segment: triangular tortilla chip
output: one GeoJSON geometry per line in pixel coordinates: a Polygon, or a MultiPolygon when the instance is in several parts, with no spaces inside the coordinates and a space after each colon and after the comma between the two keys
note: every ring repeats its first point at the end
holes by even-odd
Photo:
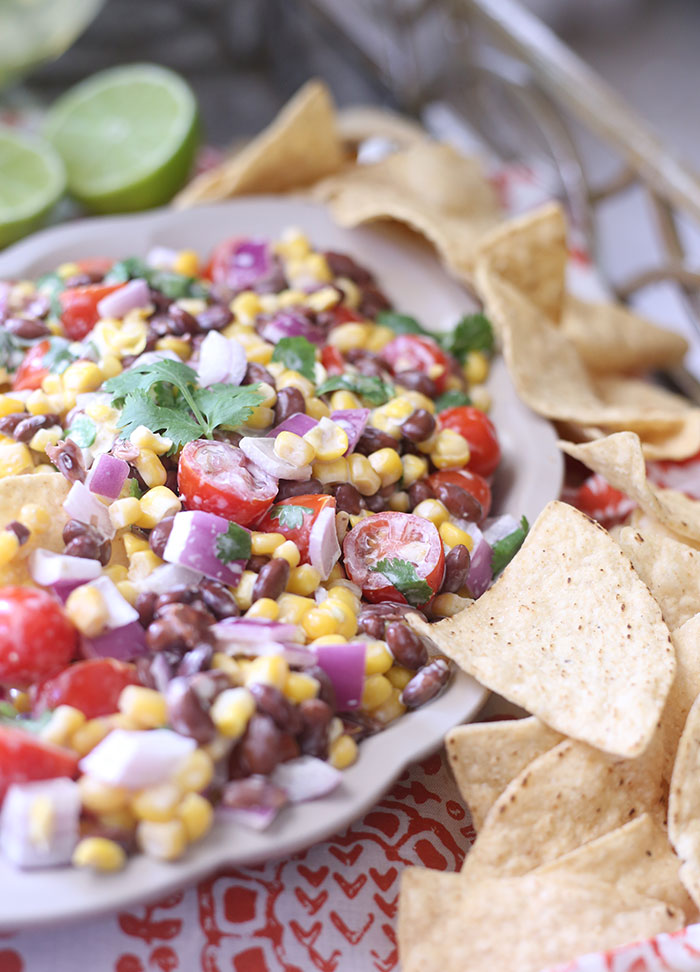
{"type": "Polygon", "coordinates": [[[680,741],[673,770],[669,803],[669,836],[676,851],[683,863],[680,871],[681,879],[698,907],[700,907],[700,697],[698,697],[690,710],[680,741]]]}
{"type": "Polygon", "coordinates": [[[679,541],[654,532],[644,533],[631,527],[625,527],[620,531],[617,541],[631,561],[638,574],[647,585],[660,607],[666,623],[672,632],[700,611],[700,552],[679,541]]]}
{"type": "Polygon", "coordinates": [[[65,545],[62,538],[62,530],[69,520],[62,506],[71,485],[59,472],[53,473],[37,473],[0,478],[0,529],[4,529],[10,522],[19,519],[21,508],[27,504],[37,504],[48,512],[51,520],[47,529],[41,532],[32,532],[27,542],[21,546],[15,558],[0,570],[0,583],[4,585],[33,584],[28,568],[28,557],[37,546],[55,552],[63,552],[65,545]]]}
{"type": "Polygon", "coordinates": [[[418,122],[408,117],[382,107],[367,105],[347,106],[339,110],[336,117],[338,130],[344,141],[356,144],[370,138],[379,138],[388,139],[399,148],[405,148],[418,142],[423,142],[429,139],[427,132],[418,122]]]}

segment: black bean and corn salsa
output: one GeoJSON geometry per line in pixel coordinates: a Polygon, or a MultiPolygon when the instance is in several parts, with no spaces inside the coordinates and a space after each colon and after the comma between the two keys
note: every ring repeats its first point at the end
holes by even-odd
{"type": "Polygon", "coordinates": [[[528,522],[490,514],[490,482],[501,457],[485,388],[494,336],[483,314],[467,316],[448,334],[432,336],[412,317],[394,311],[371,273],[344,254],[315,250],[302,232],[290,229],[276,242],[237,237],[221,243],[205,265],[194,251],[156,247],[143,259],[79,259],[37,279],[0,282],[0,506],[7,512],[0,542],[0,851],[21,869],[62,864],[117,871],[136,848],[158,859],[175,860],[210,829],[216,814],[261,830],[288,804],[328,794],[357,757],[360,740],[436,697],[450,681],[450,663],[405,622],[410,611],[432,620],[453,615],[484,592],[524,539],[528,522]]]}

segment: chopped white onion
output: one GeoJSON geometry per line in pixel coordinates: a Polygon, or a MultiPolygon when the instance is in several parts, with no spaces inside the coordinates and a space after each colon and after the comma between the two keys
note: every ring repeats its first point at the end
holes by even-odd
{"type": "Polygon", "coordinates": [[[325,761],[311,756],[304,756],[278,764],[270,776],[271,782],[283,788],[287,794],[289,801],[295,803],[311,800],[324,796],[333,791],[342,782],[342,773],[325,761]]]}
{"type": "Polygon", "coordinates": [[[216,331],[211,331],[205,338],[200,347],[199,354],[199,362],[197,368],[200,385],[204,387],[219,383],[225,383],[238,386],[244,378],[247,367],[247,359],[245,350],[238,340],[228,338],[216,331]]]}
{"type": "Polygon", "coordinates": [[[277,456],[274,450],[275,440],[265,437],[251,437],[243,437],[239,443],[239,447],[247,457],[263,470],[278,479],[299,480],[306,480],[311,478],[312,471],[310,465],[297,466],[288,461],[277,456]]]}
{"type": "Polygon", "coordinates": [[[179,254],[177,250],[168,247],[160,246],[154,246],[149,250],[145,260],[148,266],[164,270],[172,271],[179,254]]]}
{"type": "Polygon", "coordinates": [[[111,521],[107,507],[88,488],[84,483],[76,481],[71,488],[63,504],[63,508],[70,518],[92,525],[101,532],[105,538],[110,539],[114,537],[116,531],[111,521]]]}
{"type": "Polygon", "coordinates": [[[165,782],[170,779],[184,760],[197,746],[195,740],[181,735],[168,729],[158,729],[147,731],[113,729],[79,764],[81,771],[105,783],[137,790],[149,785],[165,782]]]}
{"type": "Polygon", "coordinates": [[[77,581],[81,583],[99,577],[102,571],[99,561],[56,553],[39,547],[31,553],[29,559],[29,571],[36,584],[46,587],[59,583],[77,581]]]}
{"type": "Polygon", "coordinates": [[[0,816],[0,850],[9,861],[20,868],[28,868],[56,866],[69,863],[79,838],[79,821],[81,802],[78,784],[65,777],[25,783],[14,783],[8,788],[0,816]],[[47,821],[45,832],[36,826],[37,809],[47,821]]]}
{"type": "Polygon", "coordinates": [[[510,514],[505,514],[490,519],[483,525],[483,538],[492,548],[494,544],[508,536],[520,528],[520,524],[518,520],[510,514]]]}
{"type": "Polygon", "coordinates": [[[178,586],[198,587],[204,575],[200,571],[178,564],[165,564],[156,568],[145,580],[140,583],[140,587],[145,591],[161,594],[165,593],[178,586]]]}
{"type": "Polygon", "coordinates": [[[108,613],[108,619],[105,625],[107,630],[123,627],[139,620],[138,611],[124,598],[112,580],[105,574],[90,582],[89,586],[95,588],[101,595],[108,613]]]}
{"type": "Polygon", "coordinates": [[[319,571],[322,580],[326,580],[329,576],[333,567],[340,557],[341,549],[337,537],[335,504],[329,504],[320,511],[311,528],[309,536],[309,560],[311,565],[319,571]]]}

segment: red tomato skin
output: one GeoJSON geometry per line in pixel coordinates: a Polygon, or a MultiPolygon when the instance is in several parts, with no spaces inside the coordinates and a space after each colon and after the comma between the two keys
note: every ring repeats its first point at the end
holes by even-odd
{"type": "Polygon", "coordinates": [[[83,660],[69,666],[58,674],[45,680],[35,688],[32,710],[36,716],[48,709],[54,709],[60,705],[70,705],[80,710],[89,719],[118,712],[118,700],[122,690],[128,685],[140,683],[135,666],[109,658],[83,660]]]}
{"type": "Polygon", "coordinates": [[[63,669],[75,655],[77,643],[77,632],[64,613],[60,604],[55,598],[42,590],[26,587],[0,587],[0,682],[23,687],[63,669]]]}
{"type": "Polygon", "coordinates": [[[492,499],[491,489],[486,479],[482,476],[468,468],[453,470],[441,470],[430,475],[427,480],[429,485],[435,490],[436,486],[442,483],[457,485],[471,494],[479,503],[482,509],[483,519],[487,517],[491,509],[492,499]]]}
{"type": "Polygon", "coordinates": [[[489,476],[496,470],[501,458],[500,446],[494,425],[485,413],[471,406],[460,406],[442,411],[437,418],[440,428],[448,428],[454,430],[466,439],[470,447],[470,457],[467,468],[483,476],[489,476]]]}
{"type": "Polygon", "coordinates": [[[243,526],[250,526],[268,510],[276,497],[278,485],[276,480],[250,462],[240,449],[228,443],[200,439],[187,444],[181,454],[178,466],[178,486],[189,510],[197,509],[223,516],[243,526]]]}
{"type": "Polygon", "coordinates": [[[114,259],[103,257],[89,257],[76,260],[75,262],[79,268],[80,272],[90,275],[99,276],[105,276],[114,264],[114,259]]]}
{"type": "Polygon", "coordinates": [[[416,371],[423,374],[428,374],[435,365],[442,367],[441,373],[433,377],[438,394],[442,394],[446,388],[447,380],[452,370],[454,360],[440,348],[436,341],[429,337],[418,335],[399,335],[387,344],[381,351],[381,356],[392,368],[394,376],[403,371],[416,371]]]}
{"type": "Polygon", "coordinates": [[[116,284],[91,284],[63,290],[58,296],[62,309],[61,319],[66,335],[71,339],[77,341],[81,340],[87,336],[99,320],[98,303],[105,297],[121,288],[123,283],[116,284]]]}
{"type": "Polygon", "coordinates": [[[347,307],[343,306],[338,306],[324,312],[324,315],[331,321],[330,325],[331,329],[345,323],[366,321],[367,319],[358,312],[347,307]]]}
{"type": "Polygon", "coordinates": [[[12,384],[13,390],[34,390],[40,388],[45,377],[49,374],[49,370],[43,365],[43,358],[50,348],[50,341],[42,340],[28,350],[21,364],[15,373],[12,384]]]}
{"type": "Polygon", "coordinates": [[[58,777],[76,777],[78,770],[78,755],[68,750],[43,741],[38,737],[23,729],[11,727],[0,727],[0,805],[10,784],[39,780],[52,779],[58,777]]]}
{"type": "Polygon", "coordinates": [[[333,345],[326,345],[322,348],[321,355],[321,362],[329,375],[340,375],[344,373],[345,369],[345,363],[342,354],[333,345]]]}
{"type": "Polygon", "coordinates": [[[292,540],[298,548],[301,556],[301,562],[308,563],[309,551],[309,537],[312,526],[321,511],[328,506],[332,506],[335,510],[336,502],[335,497],[323,494],[310,494],[290,497],[275,505],[274,509],[278,506],[303,506],[313,510],[311,514],[305,513],[302,525],[297,528],[281,525],[276,517],[272,516],[270,510],[255,528],[262,532],[281,533],[288,539],[292,540]]]}

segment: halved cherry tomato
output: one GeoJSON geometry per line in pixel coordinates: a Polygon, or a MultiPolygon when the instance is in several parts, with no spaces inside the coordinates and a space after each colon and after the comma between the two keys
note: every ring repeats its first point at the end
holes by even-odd
{"type": "Polygon", "coordinates": [[[330,322],[331,328],[347,323],[365,321],[366,319],[359,312],[345,306],[336,306],[323,312],[325,319],[330,322]]]}
{"type": "Polygon", "coordinates": [[[86,337],[99,320],[98,303],[105,297],[122,287],[122,283],[116,284],[92,284],[66,289],[60,292],[58,296],[62,309],[61,320],[67,336],[73,340],[78,341],[86,337]]]}
{"type": "Polygon", "coordinates": [[[452,360],[432,338],[418,335],[399,335],[387,344],[381,351],[381,357],[389,363],[395,376],[401,372],[410,371],[426,374],[435,382],[438,394],[445,391],[446,383],[452,369],[452,360]]]}
{"type": "Polygon", "coordinates": [[[334,497],[322,493],[290,497],[275,505],[264,517],[255,528],[263,532],[278,532],[294,542],[300,551],[302,562],[308,562],[309,552],[309,538],[312,527],[322,510],[331,507],[335,510],[336,502],[334,497]],[[303,509],[296,513],[283,513],[285,507],[303,509]]]}
{"type": "Polygon", "coordinates": [[[90,275],[98,276],[103,276],[107,274],[114,264],[114,260],[106,257],[90,257],[80,259],[75,261],[81,272],[90,275]]]}
{"type": "Polygon", "coordinates": [[[43,363],[44,355],[50,350],[50,341],[42,340],[29,349],[14,376],[12,386],[13,390],[32,390],[39,389],[45,377],[50,373],[43,363]]]}
{"type": "Polygon", "coordinates": [[[119,696],[126,686],[140,682],[134,665],[118,661],[112,658],[99,658],[82,661],[69,666],[58,674],[42,682],[34,689],[33,714],[40,714],[47,709],[54,709],[60,705],[70,705],[80,710],[89,719],[117,712],[119,696]]]}
{"type": "Polygon", "coordinates": [[[205,511],[223,516],[243,526],[250,526],[270,507],[277,493],[278,483],[274,478],[250,461],[240,449],[227,442],[199,439],[187,444],[181,454],[178,466],[178,485],[188,509],[205,511]]]}
{"type": "Polygon", "coordinates": [[[10,784],[61,777],[75,777],[78,769],[78,755],[71,751],[44,741],[26,730],[12,727],[0,727],[0,804],[10,784]]]}
{"type": "Polygon", "coordinates": [[[371,602],[391,601],[402,603],[409,603],[406,598],[383,573],[371,570],[379,561],[396,559],[409,564],[420,579],[426,581],[434,596],[438,591],[444,579],[444,557],[443,544],[437,529],[431,522],[421,517],[401,512],[387,512],[374,515],[363,520],[348,532],[343,545],[344,561],[349,578],[362,589],[364,596],[371,602]]]}
{"type": "Polygon", "coordinates": [[[492,499],[490,486],[483,476],[467,468],[456,470],[441,470],[429,476],[427,481],[434,491],[439,484],[451,484],[456,485],[470,493],[480,504],[484,518],[488,516],[491,506],[492,499]]]}
{"type": "Polygon", "coordinates": [[[345,369],[345,363],[342,355],[338,349],[331,345],[324,345],[321,351],[321,362],[329,375],[339,375],[344,373],[345,369]]]}
{"type": "Polygon", "coordinates": [[[448,428],[454,430],[466,439],[470,447],[470,458],[467,465],[469,469],[483,476],[490,476],[499,464],[501,456],[500,448],[495,427],[486,414],[477,408],[470,406],[460,406],[444,410],[438,416],[439,428],[448,428]]]}
{"type": "Polygon", "coordinates": [[[569,503],[599,522],[608,529],[626,519],[637,504],[626,495],[609,484],[601,475],[596,473],[590,476],[577,487],[566,487],[562,492],[562,499],[569,503]]]}
{"type": "Polygon", "coordinates": [[[24,686],[55,673],[66,666],[75,654],[77,639],[77,632],[64,613],[59,602],[45,591],[27,587],[0,587],[0,681],[13,686],[24,686]]]}

